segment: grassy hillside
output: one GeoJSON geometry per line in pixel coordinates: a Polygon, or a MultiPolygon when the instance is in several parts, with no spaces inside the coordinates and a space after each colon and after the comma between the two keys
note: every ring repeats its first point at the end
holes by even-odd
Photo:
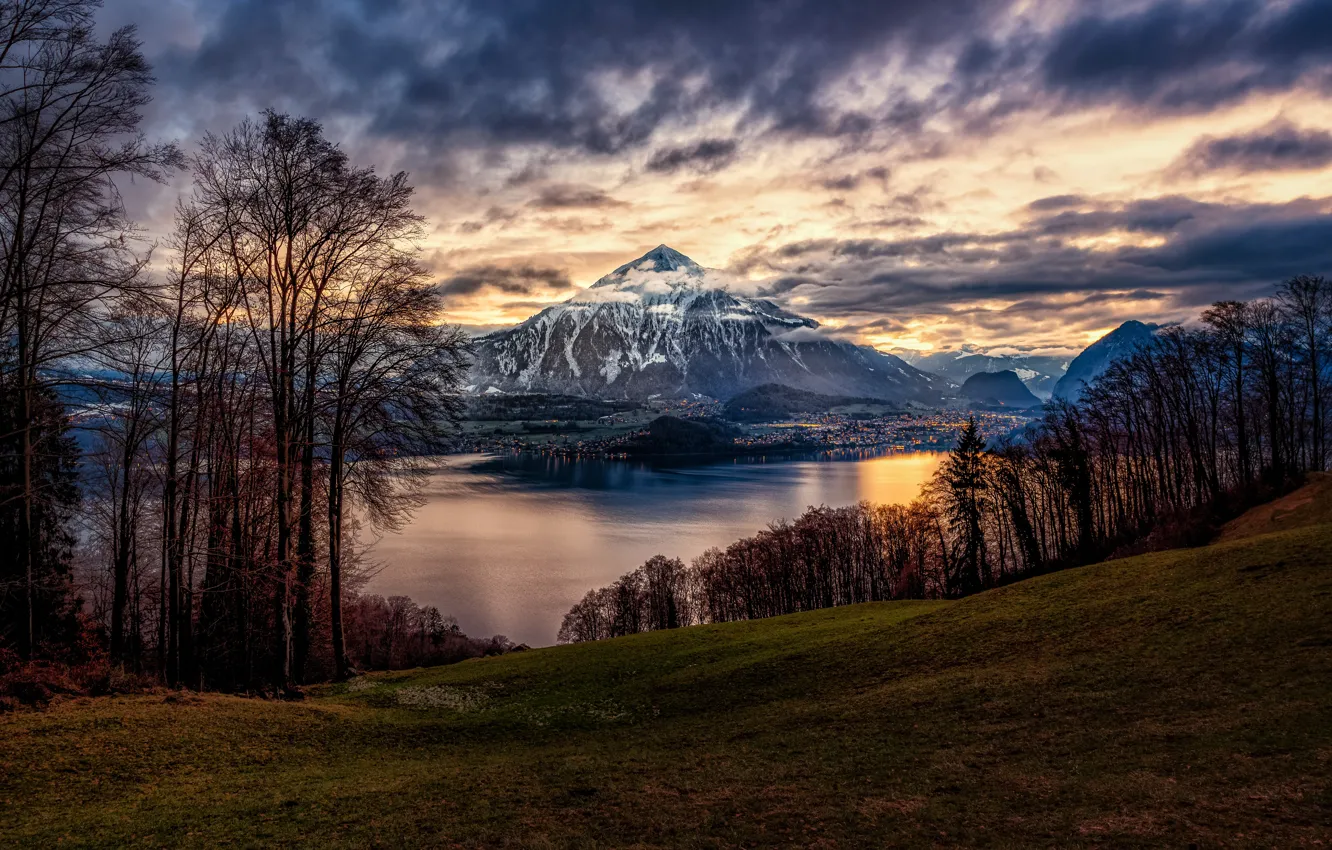
{"type": "Polygon", "coordinates": [[[1296,528],[1332,523],[1332,473],[1310,473],[1303,487],[1282,497],[1253,509],[1225,525],[1218,536],[1219,541],[1223,542],[1296,528]]]}
{"type": "Polygon", "coordinates": [[[28,846],[303,843],[355,846],[497,845],[525,847],[801,845],[1180,846],[1312,846],[1332,834],[1332,528],[1319,524],[1188,551],[1156,554],[1050,575],[953,603],[879,604],[522,653],[443,668],[372,677],[292,705],[218,696],[146,696],[88,699],[0,718],[0,843],[28,846]]]}

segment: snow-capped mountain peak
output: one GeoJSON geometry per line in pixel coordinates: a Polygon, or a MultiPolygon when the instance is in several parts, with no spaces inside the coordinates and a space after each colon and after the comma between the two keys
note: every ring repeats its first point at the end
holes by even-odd
{"type": "Polygon", "coordinates": [[[554,392],[603,397],[678,397],[701,394],[723,399],[764,383],[778,383],[819,392],[896,399],[934,399],[944,385],[895,357],[821,336],[817,321],[791,313],[770,301],[736,294],[727,275],[704,267],[664,244],[633,261],[626,263],[565,302],[549,307],[512,329],[478,338],[472,383],[508,391],[554,392]]]}
{"type": "Polygon", "coordinates": [[[728,292],[730,280],[720,273],[704,268],[685,255],[662,244],[641,257],[614,270],[566,302],[569,306],[611,303],[637,304],[664,313],[687,309],[701,294],[728,292]]]}
{"type": "Polygon", "coordinates": [[[700,279],[705,276],[706,270],[687,256],[665,245],[663,243],[637,259],[619,267],[593,284],[591,288],[596,288],[619,285],[629,281],[636,274],[650,273],[659,274],[679,272],[683,273],[682,278],[693,278],[700,279]]]}

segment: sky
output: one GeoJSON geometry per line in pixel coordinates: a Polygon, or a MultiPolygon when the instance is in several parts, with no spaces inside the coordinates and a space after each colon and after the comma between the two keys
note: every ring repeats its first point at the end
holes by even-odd
{"type": "MultiPolygon", "coordinates": [[[[105,0],[100,27],[134,24],[158,79],[144,131],[187,147],[266,108],[317,119],[358,164],[410,173],[427,226],[422,255],[439,282],[450,320],[475,329],[514,324],[663,242],[847,339],[890,349],[1077,350],[1127,319],[1186,320],[1217,299],[1261,297],[1294,273],[1332,273],[1332,3],[1325,0],[354,0],[105,0]]],[[[166,185],[128,186],[125,197],[149,238],[166,230],[187,174],[166,185]]]]}

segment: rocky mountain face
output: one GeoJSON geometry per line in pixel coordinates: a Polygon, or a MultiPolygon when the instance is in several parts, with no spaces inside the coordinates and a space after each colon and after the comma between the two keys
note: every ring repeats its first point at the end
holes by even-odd
{"type": "Polygon", "coordinates": [[[1131,319],[1089,346],[1071,362],[1066,373],[1054,387],[1054,398],[1077,402],[1081,396],[1084,386],[1106,371],[1114,361],[1132,355],[1140,346],[1150,343],[1158,327],[1131,319]]]}
{"type": "Polygon", "coordinates": [[[919,369],[961,384],[975,374],[1013,371],[1032,393],[1045,400],[1050,397],[1054,387],[1069,366],[1069,358],[1065,356],[1026,354],[994,354],[974,346],[964,346],[956,350],[924,352],[904,351],[897,352],[904,360],[919,369]]]}
{"type": "Polygon", "coordinates": [[[816,321],[789,312],[769,301],[733,293],[721,277],[664,245],[617,269],[570,300],[543,310],[516,327],[477,338],[472,378],[473,392],[551,392],[605,398],[639,399],[701,395],[725,399],[758,385],[775,383],[823,394],[861,396],[892,401],[937,402],[949,386],[947,381],[916,369],[896,356],[822,336],[816,321]]]}
{"type": "Polygon", "coordinates": [[[961,397],[977,404],[1024,409],[1038,406],[1042,401],[1030,391],[1015,371],[1007,370],[998,372],[982,372],[974,374],[965,381],[959,391],[961,397]]]}

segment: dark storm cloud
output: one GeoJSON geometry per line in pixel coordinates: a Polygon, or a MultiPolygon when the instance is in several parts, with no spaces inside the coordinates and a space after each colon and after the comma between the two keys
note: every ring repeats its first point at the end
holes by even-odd
{"type": "Polygon", "coordinates": [[[1027,207],[1033,211],[1062,210],[1072,207],[1082,206],[1086,199],[1079,195],[1063,194],[1039,199],[1030,203],[1027,207]]]}
{"type": "Polygon", "coordinates": [[[772,275],[769,296],[802,298],[801,304],[825,317],[865,322],[875,315],[948,314],[981,309],[975,305],[991,298],[1029,304],[1080,305],[1090,313],[1097,304],[1170,298],[1182,305],[1201,305],[1226,297],[1246,298],[1270,291],[1279,280],[1300,273],[1327,273],[1332,267],[1332,199],[1304,199],[1286,204],[1219,205],[1175,196],[1078,210],[1075,226],[1069,226],[1068,211],[1034,218],[1021,228],[999,233],[950,232],[909,239],[810,240],[746,252],[734,265],[738,273],[772,275]],[[1104,235],[1128,230],[1165,240],[1158,246],[1094,250],[1071,243],[1071,238],[1104,235]]]}
{"type": "Polygon", "coordinates": [[[1320,169],[1332,164],[1332,133],[1324,130],[1304,129],[1287,122],[1278,122],[1245,134],[1220,137],[1206,136],[1191,145],[1168,170],[1174,175],[1197,175],[1215,171],[1242,173],[1320,169]]]}
{"type": "MultiPolygon", "coordinates": [[[[551,183],[585,176],[619,155],[664,176],[715,172],[768,145],[803,137],[840,138],[832,148],[895,163],[942,156],[956,145],[1044,115],[1109,105],[1141,116],[1206,109],[1256,94],[1311,89],[1332,94],[1332,0],[1067,0],[1063,21],[1016,20],[1017,0],[178,0],[159,15],[150,0],[107,0],[109,20],[144,23],[145,49],[156,70],[155,130],[173,135],[225,129],[242,113],[273,106],[322,120],[331,137],[384,146],[371,161],[400,158],[426,190],[445,191],[454,180],[487,192],[499,186],[529,192],[455,226],[464,235],[532,220],[568,235],[613,229],[612,213],[628,205],[599,185],[551,183]],[[853,71],[869,73],[848,83],[845,104],[828,93],[853,71]],[[566,179],[558,169],[569,159],[585,168],[566,179]]],[[[1327,203],[1312,200],[1272,206],[1166,197],[1126,203],[1066,194],[1039,199],[1020,212],[1023,224],[1005,233],[930,232],[924,217],[946,212],[943,192],[897,185],[886,167],[856,171],[830,156],[793,181],[837,196],[851,191],[866,221],[846,224],[851,235],[903,229],[910,238],[832,240],[759,246],[734,264],[768,276],[772,296],[810,295],[809,312],[863,323],[893,311],[961,311],[969,298],[1052,302],[1060,292],[1119,299],[1126,293],[1169,293],[1196,301],[1260,291],[1288,273],[1332,271],[1327,203]],[[1124,232],[1165,242],[1158,247],[1090,250],[1082,240],[1124,232]]],[[[1236,172],[1332,166],[1327,132],[1272,126],[1237,136],[1201,139],[1181,157],[1179,168],[1236,172]]],[[[570,286],[559,269],[481,265],[455,273],[440,288],[458,298],[494,290],[523,299],[570,286]]],[[[1032,162],[1034,179],[1055,184],[1064,177],[1032,162]]]]}
{"type": "Polygon", "coordinates": [[[1332,268],[1332,216],[1321,214],[1287,219],[1249,221],[1239,220],[1185,236],[1159,249],[1141,252],[1126,252],[1125,258],[1140,266],[1193,275],[1201,273],[1228,280],[1265,279],[1274,284],[1281,279],[1302,273],[1325,273],[1332,268]]]}
{"type": "MultiPolygon", "coordinates": [[[[345,117],[375,135],[407,143],[435,168],[454,146],[536,144],[596,156],[651,145],[661,125],[728,107],[742,112],[741,130],[756,127],[781,134],[859,138],[876,129],[892,129],[894,145],[927,157],[943,152],[940,139],[924,129],[929,118],[949,115],[963,134],[984,135],[1023,110],[1046,110],[1062,102],[1117,102],[1154,109],[1206,107],[1255,91],[1288,88],[1307,78],[1332,86],[1332,3],[1320,0],[1273,3],[1266,0],[1162,0],[1123,14],[1121,3],[1098,0],[1070,5],[1075,15],[1047,33],[1025,24],[1007,28],[1015,0],[575,0],[457,0],[448,4],[416,0],[187,0],[194,31],[172,38],[155,24],[148,52],[155,63],[171,121],[208,120],[196,111],[251,110],[272,104],[327,121],[345,117]],[[880,105],[851,108],[829,101],[827,88],[854,68],[873,67],[891,55],[908,69],[934,67],[940,54],[953,60],[949,79],[923,94],[890,87],[880,105]]],[[[721,169],[742,153],[734,140],[710,136],[655,150],[647,161],[654,172],[721,169]]],[[[143,0],[108,0],[112,19],[147,15],[143,0]]]]}
{"type": "Polygon", "coordinates": [[[1124,231],[1132,233],[1163,234],[1171,232],[1203,212],[1222,209],[1215,205],[1201,203],[1186,197],[1173,196],[1132,202],[1123,205],[1085,210],[1062,209],[1055,214],[1036,218],[1033,229],[1045,235],[1080,235],[1124,231]]]}
{"type": "Polygon", "coordinates": [[[569,290],[571,284],[568,274],[560,269],[527,265],[513,266],[487,265],[474,266],[460,271],[441,283],[438,288],[441,294],[448,296],[470,296],[485,291],[493,291],[516,295],[531,295],[541,292],[569,290]]]}
{"type": "Polygon", "coordinates": [[[705,173],[715,171],[725,166],[735,159],[738,145],[734,140],[724,139],[704,139],[693,145],[660,149],[653,154],[646,163],[646,168],[650,171],[661,173],[672,173],[686,167],[705,173]]]}
{"type": "Polygon", "coordinates": [[[529,202],[529,206],[539,209],[548,210],[573,209],[597,209],[629,206],[627,203],[611,196],[604,191],[594,187],[559,184],[543,188],[536,198],[529,202]]]}
{"type": "Polygon", "coordinates": [[[1326,60],[1332,56],[1332,5],[1324,0],[1297,0],[1285,4],[1262,0],[1165,0],[1126,15],[1089,14],[1071,23],[1054,37],[1040,65],[1047,87],[1076,99],[1096,101],[1116,100],[1165,109],[1203,109],[1238,99],[1253,92],[1287,89],[1307,74],[1320,74],[1326,82],[1326,60]]]}
{"type": "Polygon", "coordinates": [[[273,99],[306,104],[305,112],[323,110],[370,116],[373,129],[384,135],[433,143],[470,136],[501,143],[532,142],[605,154],[645,143],[662,121],[720,105],[747,104],[752,116],[792,133],[861,134],[882,119],[904,128],[920,121],[926,105],[903,102],[883,117],[833,109],[820,100],[822,89],[859,59],[896,41],[919,53],[956,38],[959,24],[980,25],[1003,12],[1008,4],[970,0],[789,0],[618,0],[508,0],[461,0],[446,5],[409,0],[233,0],[211,8],[195,0],[203,36],[196,47],[171,46],[155,57],[163,82],[215,99],[247,98],[263,103],[273,99]],[[651,82],[636,103],[621,108],[602,94],[607,75],[632,75],[649,72],[651,82]]]}

